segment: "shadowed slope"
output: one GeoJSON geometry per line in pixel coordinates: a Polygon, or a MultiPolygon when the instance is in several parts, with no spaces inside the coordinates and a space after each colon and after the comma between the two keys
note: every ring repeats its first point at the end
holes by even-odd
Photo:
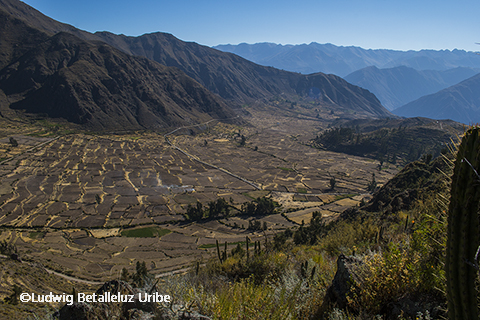
{"type": "Polygon", "coordinates": [[[450,119],[467,124],[478,123],[480,120],[480,94],[478,91],[480,84],[480,73],[460,83],[440,91],[434,94],[422,97],[399,108],[394,110],[395,114],[407,117],[421,116],[436,119],[450,119]]]}
{"type": "MultiPolygon", "coordinates": [[[[101,42],[87,42],[67,33],[60,33],[50,38],[38,31],[37,41],[26,42],[26,48],[10,51],[11,58],[22,55],[0,71],[0,88],[8,98],[11,108],[22,109],[28,112],[45,114],[51,117],[60,117],[95,130],[120,128],[125,129],[159,129],[167,127],[195,123],[213,118],[231,118],[235,115],[222,100],[177,69],[166,67],[144,58],[130,56],[101,42]]],[[[14,20],[10,23],[19,29],[17,38],[23,36],[28,39],[29,29],[18,20],[14,20]]]]}
{"type": "Polygon", "coordinates": [[[226,99],[240,102],[244,102],[280,94],[291,95],[310,96],[312,88],[315,93],[316,98],[320,98],[327,103],[348,108],[368,116],[379,117],[393,116],[383,108],[377,98],[368,91],[350,84],[337,76],[319,73],[308,76],[258,65],[233,54],[223,52],[191,42],[184,42],[169,34],[163,33],[156,33],[148,34],[138,37],[117,36],[110,33],[95,33],[105,41],[124,50],[129,53],[146,57],[165,65],[178,67],[187,74],[201,83],[210,90],[226,99]]]}
{"type": "Polygon", "coordinates": [[[420,71],[404,66],[386,69],[379,69],[375,66],[371,66],[354,72],[345,77],[346,80],[353,84],[360,86],[369,90],[377,96],[382,103],[387,109],[392,110],[408,103],[428,94],[432,94],[448,87],[456,84],[478,73],[477,70],[470,68],[457,68],[444,71],[428,70],[420,71]]]}
{"type": "Polygon", "coordinates": [[[365,117],[385,117],[392,116],[370,92],[356,87],[333,75],[318,74],[309,77],[299,74],[268,67],[263,67],[232,54],[223,52],[194,43],[182,41],[169,34],[163,33],[156,33],[148,34],[138,37],[129,37],[122,35],[116,35],[106,32],[88,33],[55,21],[35,10],[16,0],[0,0],[0,7],[4,7],[15,16],[22,19],[29,25],[51,34],[62,31],[67,31],[83,39],[90,40],[99,39],[119,49],[128,54],[142,56],[168,66],[173,66],[178,68],[213,92],[218,94],[225,99],[240,103],[251,102],[255,100],[282,94],[287,95],[308,95],[311,89],[315,91],[317,97],[321,95],[326,103],[349,109],[354,112],[358,112],[365,117]],[[308,84],[309,88],[304,87],[308,84]]]}

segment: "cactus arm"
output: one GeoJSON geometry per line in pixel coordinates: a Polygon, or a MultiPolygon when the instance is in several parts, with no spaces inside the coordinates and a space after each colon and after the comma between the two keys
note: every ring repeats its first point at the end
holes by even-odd
{"type": "Polygon", "coordinates": [[[447,283],[448,315],[450,319],[479,319],[479,314],[477,298],[478,293],[477,286],[477,270],[467,262],[474,260],[480,241],[480,228],[478,212],[480,201],[480,184],[475,168],[480,168],[480,128],[476,127],[467,131],[459,147],[452,180],[448,220],[446,258],[445,271],[446,269],[447,283]]]}

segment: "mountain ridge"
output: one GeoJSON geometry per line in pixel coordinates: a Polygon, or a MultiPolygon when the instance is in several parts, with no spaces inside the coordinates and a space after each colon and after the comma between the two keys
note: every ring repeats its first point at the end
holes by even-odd
{"type": "Polygon", "coordinates": [[[364,89],[360,90],[337,76],[320,73],[305,75],[285,71],[270,67],[261,66],[235,55],[227,53],[191,42],[182,42],[172,35],[158,32],[143,35],[138,37],[120,36],[105,32],[95,33],[108,43],[120,47],[128,47],[131,54],[143,56],[165,65],[177,67],[201,83],[208,89],[226,99],[246,103],[269,96],[281,94],[307,96],[310,88],[319,88],[323,97],[328,96],[327,101],[342,105],[346,103],[350,107],[358,107],[372,116],[393,116],[387,112],[379,109],[379,102],[370,92],[364,89]],[[307,83],[311,85],[308,89],[303,86],[307,83]],[[238,82],[239,77],[242,81],[238,82]]]}
{"type": "Polygon", "coordinates": [[[62,118],[94,130],[108,130],[120,128],[128,130],[149,129],[163,129],[168,127],[196,123],[196,120],[209,120],[213,118],[233,118],[236,113],[219,97],[214,95],[176,68],[166,67],[145,58],[130,56],[100,41],[90,42],[81,39],[70,33],[60,32],[52,36],[30,27],[21,20],[14,18],[4,11],[0,10],[0,20],[3,24],[0,34],[0,43],[4,52],[0,74],[1,108],[20,109],[30,113],[43,114],[53,118],[62,118]],[[25,39],[29,41],[18,42],[14,49],[9,44],[19,39],[25,39]]]}
{"type": "Polygon", "coordinates": [[[457,84],[430,95],[424,96],[401,107],[394,110],[394,113],[403,117],[409,117],[413,114],[434,119],[451,119],[466,124],[478,123],[480,116],[480,95],[476,89],[480,86],[480,74],[476,75],[457,84]]]}
{"type": "Polygon", "coordinates": [[[446,88],[458,83],[477,74],[479,71],[475,69],[460,67],[443,71],[431,70],[427,70],[419,71],[409,67],[403,66],[393,67],[395,68],[380,69],[375,66],[371,66],[356,71],[343,78],[351,83],[367,89],[376,95],[385,107],[390,110],[400,107],[425,95],[432,94],[446,88]]]}
{"type": "Polygon", "coordinates": [[[59,32],[68,32],[82,40],[100,46],[105,43],[123,52],[136,58],[143,57],[167,67],[175,67],[180,71],[197,81],[212,93],[226,99],[221,105],[230,107],[240,104],[254,102],[258,100],[277,95],[300,95],[307,96],[311,89],[316,88],[318,98],[322,98],[325,103],[349,108],[367,117],[390,117],[394,116],[383,107],[375,96],[368,91],[350,84],[337,76],[321,74],[306,76],[276,69],[271,67],[263,67],[233,54],[227,53],[191,42],[183,42],[170,34],[160,33],[147,34],[137,37],[130,37],[123,35],[116,35],[106,32],[89,33],[56,21],[16,0],[0,0],[0,7],[6,12],[13,11],[8,15],[22,21],[27,26],[41,32],[50,37],[59,32]]]}
{"type": "Polygon", "coordinates": [[[306,74],[318,72],[332,73],[342,77],[360,69],[373,65],[379,68],[390,68],[402,65],[419,70],[444,70],[454,68],[459,66],[476,68],[480,68],[480,57],[463,50],[437,50],[403,51],[387,49],[366,49],[354,46],[338,46],[331,44],[321,44],[313,42],[309,44],[291,45],[279,45],[268,43],[229,45],[219,45],[212,47],[220,50],[237,54],[245,58],[263,65],[267,65],[294,72],[306,74]]]}

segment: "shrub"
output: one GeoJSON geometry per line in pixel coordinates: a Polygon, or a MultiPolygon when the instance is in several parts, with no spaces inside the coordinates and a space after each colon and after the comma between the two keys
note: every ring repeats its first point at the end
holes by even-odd
{"type": "Polygon", "coordinates": [[[16,139],[12,137],[11,138],[10,136],[9,141],[12,147],[17,147],[18,145],[18,143],[16,139]]]}
{"type": "Polygon", "coordinates": [[[230,287],[220,291],[216,294],[212,304],[205,307],[205,311],[215,319],[292,319],[295,315],[296,297],[295,292],[288,292],[284,289],[278,296],[272,286],[259,286],[250,280],[246,279],[235,283],[230,287]]]}
{"type": "Polygon", "coordinates": [[[336,256],[341,253],[350,254],[354,250],[364,251],[376,243],[375,238],[376,240],[379,230],[378,221],[376,221],[371,218],[368,218],[363,221],[359,220],[345,221],[341,221],[329,227],[329,229],[321,239],[316,242],[329,254],[336,256]]]}

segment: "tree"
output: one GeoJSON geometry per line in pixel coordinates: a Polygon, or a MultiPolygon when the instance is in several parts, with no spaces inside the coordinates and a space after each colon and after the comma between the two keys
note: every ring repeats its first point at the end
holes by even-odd
{"type": "Polygon", "coordinates": [[[143,260],[143,262],[137,261],[136,266],[136,272],[132,277],[133,281],[136,286],[140,288],[144,286],[145,285],[145,281],[148,275],[146,264],[143,260]]]}
{"type": "Polygon", "coordinates": [[[262,229],[262,225],[260,221],[258,220],[250,220],[249,223],[248,229],[254,231],[261,231],[262,229]]]}
{"type": "Polygon", "coordinates": [[[241,258],[245,255],[245,251],[239,243],[235,248],[231,250],[231,256],[235,256],[236,255],[240,257],[241,258]]]}
{"type": "Polygon", "coordinates": [[[255,215],[256,211],[256,206],[254,202],[250,202],[246,203],[243,203],[241,207],[241,213],[244,215],[251,216],[255,215]]]}
{"type": "Polygon", "coordinates": [[[230,207],[225,199],[221,198],[220,198],[215,201],[213,201],[209,202],[208,215],[209,218],[213,218],[221,216],[227,217],[229,213],[229,207],[230,207]]]}
{"type": "Polygon", "coordinates": [[[429,153],[427,154],[422,156],[423,163],[424,161],[427,164],[429,164],[431,161],[433,157],[431,153],[429,153]]]}
{"type": "Polygon", "coordinates": [[[13,293],[9,296],[4,299],[5,301],[6,302],[14,305],[18,304],[18,298],[20,294],[22,291],[20,287],[18,285],[14,284],[12,289],[13,291],[13,293]]]}
{"type": "MultiPolygon", "coordinates": [[[[275,250],[281,250],[285,244],[288,238],[285,232],[275,233],[273,240],[273,245],[275,250]]],[[[289,230],[291,229],[286,229],[289,230]]]]}
{"type": "Polygon", "coordinates": [[[123,269],[122,267],[120,279],[123,281],[128,282],[130,280],[130,276],[128,270],[124,267],[123,269]]]}
{"type": "Polygon", "coordinates": [[[269,215],[273,214],[275,210],[276,204],[271,198],[261,197],[262,198],[258,198],[254,201],[257,203],[255,213],[255,215],[269,215]]]}
{"type": "Polygon", "coordinates": [[[12,244],[10,244],[5,240],[1,242],[0,243],[0,253],[5,255],[10,256],[14,253],[16,253],[18,252],[16,246],[12,244]]]}
{"type": "Polygon", "coordinates": [[[383,156],[379,156],[379,161],[378,170],[381,171],[383,167],[384,162],[384,158],[383,156]]]}
{"type": "Polygon", "coordinates": [[[375,173],[372,173],[372,179],[367,186],[367,190],[371,192],[375,191],[376,187],[377,187],[377,183],[375,177],[375,173]]]}
{"type": "Polygon", "coordinates": [[[13,147],[17,147],[18,145],[18,143],[16,139],[12,137],[11,138],[10,136],[9,141],[12,146],[13,147]]]}
{"type": "Polygon", "coordinates": [[[330,189],[333,190],[335,189],[336,181],[335,177],[332,177],[330,180],[330,189]]]}
{"type": "Polygon", "coordinates": [[[322,214],[319,212],[314,212],[310,221],[310,224],[306,227],[303,220],[301,226],[297,229],[293,235],[293,239],[295,244],[308,244],[312,245],[316,243],[317,240],[325,235],[328,229],[325,223],[322,219],[322,214]]]}
{"type": "Polygon", "coordinates": [[[265,197],[261,197],[256,199],[251,202],[246,203],[242,204],[241,214],[251,216],[257,216],[270,215],[275,213],[275,210],[278,204],[270,198],[265,197]]]}
{"type": "Polygon", "coordinates": [[[246,142],[246,137],[243,135],[241,135],[240,147],[241,146],[245,146],[246,142]]]}
{"type": "Polygon", "coordinates": [[[198,201],[197,202],[196,206],[193,206],[189,204],[187,207],[187,211],[186,213],[189,220],[199,220],[203,218],[204,214],[204,212],[202,204],[198,201]]]}

